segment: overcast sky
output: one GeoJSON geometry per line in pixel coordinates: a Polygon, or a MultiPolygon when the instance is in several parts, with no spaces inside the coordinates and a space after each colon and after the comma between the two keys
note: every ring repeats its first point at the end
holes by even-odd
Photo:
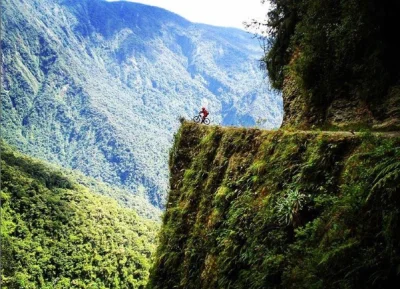
{"type": "MultiPolygon", "coordinates": [[[[268,3],[262,5],[260,0],[126,0],[128,1],[141,3],[164,8],[177,14],[193,22],[208,24],[219,26],[234,27],[244,29],[243,22],[253,19],[263,20],[268,10],[268,3]]],[[[117,0],[107,0],[110,1],[119,1],[117,0]]]]}

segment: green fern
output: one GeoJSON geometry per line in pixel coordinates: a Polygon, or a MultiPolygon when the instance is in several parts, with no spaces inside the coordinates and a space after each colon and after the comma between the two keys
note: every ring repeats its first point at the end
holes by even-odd
{"type": "Polygon", "coordinates": [[[400,187],[400,147],[392,149],[385,154],[384,159],[381,163],[374,168],[372,175],[374,178],[372,186],[368,196],[365,202],[368,202],[377,190],[391,191],[395,190],[400,187]]]}

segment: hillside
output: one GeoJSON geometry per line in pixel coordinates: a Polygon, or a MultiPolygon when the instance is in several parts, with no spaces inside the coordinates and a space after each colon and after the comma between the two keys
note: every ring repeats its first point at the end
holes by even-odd
{"type": "Polygon", "coordinates": [[[264,131],[256,129],[209,127],[184,122],[176,136],[174,146],[170,154],[170,192],[160,237],[160,241],[148,288],[244,288],[248,289],[275,288],[322,288],[396,288],[400,280],[400,226],[400,138],[398,134],[382,134],[339,132],[264,131]]]}
{"type": "Polygon", "coordinates": [[[168,152],[173,136],[179,125],[178,117],[192,118],[203,104],[207,104],[213,124],[253,126],[258,123],[261,127],[271,128],[279,126],[282,118],[282,101],[280,96],[269,89],[265,73],[259,69],[259,59],[263,53],[257,40],[247,33],[238,29],[222,28],[192,23],[177,15],[159,8],[129,2],[106,2],[99,0],[3,0],[2,5],[2,92],[1,96],[3,139],[28,154],[79,171],[89,176],[129,191],[133,194],[146,197],[156,206],[163,207],[167,190],[168,176],[167,172],[168,152]]]}
{"type": "Polygon", "coordinates": [[[111,198],[98,195],[85,186],[78,184],[71,174],[67,177],[64,172],[57,170],[39,161],[21,154],[1,143],[1,240],[2,288],[144,288],[149,274],[150,260],[155,248],[155,236],[159,227],[158,223],[139,216],[134,210],[124,208],[111,198]]]}

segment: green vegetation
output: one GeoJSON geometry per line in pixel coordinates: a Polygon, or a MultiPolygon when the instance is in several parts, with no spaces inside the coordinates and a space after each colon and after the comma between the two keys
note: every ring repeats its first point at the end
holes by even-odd
{"type": "Polygon", "coordinates": [[[47,164],[47,166],[53,169],[61,172],[63,176],[72,180],[76,183],[88,188],[93,192],[101,195],[110,197],[118,202],[120,206],[130,209],[132,209],[141,216],[145,218],[153,220],[159,222],[162,211],[157,207],[153,206],[146,198],[141,195],[134,195],[130,192],[126,190],[117,187],[113,187],[107,184],[93,178],[88,177],[77,171],[62,169],[62,170],[57,166],[51,164],[47,164]]]}
{"type": "Polygon", "coordinates": [[[273,7],[270,11],[267,26],[271,36],[269,49],[262,61],[266,64],[271,82],[275,88],[283,90],[284,96],[291,104],[286,104],[287,121],[291,124],[304,125],[304,123],[321,125],[333,123],[345,123],[355,126],[362,124],[378,128],[395,129],[400,127],[400,104],[399,75],[400,58],[396,49],[396,39],[390,30],[394,27],[398,27],[398,12],[400,7],[398,1],[360,0],[307,0],[303,1],[289,0],[269,0],[273,7]],[[300,99],[294,102],[294,98],[300,99]]]}
{"type": "Polygon", "coordinates": [[[400,137],[367,133],[354,135],[340,132],[325,133],[321,132],[265,131],[201,126],[190,123],[184,123],[177,135],[170,154],[171,188],[157,252],[148,288],[241,288],[252,289],[271,288],[316,289],[397,288],[400,277],[400,137]]]}
{"type": "MultiPolygon", "coordinates": [[[[155,246],[155,235],[159,227],[157,223],[139,216],[134,210],[121,207],[115,200],[94,193],[86,187],[77,183],[70,171],[67,175],[63,172],[34,159],[25,156],[1,143],[1,238],[2,288],[144,288],[148,278],[150,262],[155,246]]],[[[104,185],[97,185],[92,181],[92,187],[101,187],[106,192],[104,185]]]]}
{"type": "Polygon", "coordinates": [[[315,0],[295,1],[271,0],[273,8],[268,14],[269,18],[268,26],[271,30],[273,38],[272,48],[265,59],[274,87],[282,89],[286,65],[294,68],[303,82],[306,89],[310,89],[315,101],[323,97],[325,102],[334,97],[337,92],[344,90],[348,93],[356,89],[368,99],[386,95],[388,87],[397,82],[400,76],[397,69],[399,62],[396,51],[393,47],[395,40],[387,30],[397,22],[396,8],[398,4],[391,1],[328,0],[323,2],[315,0]],[[299,56],[294,62],[290,63],[291,58],[296,57],[296,50],[299,56]]]}

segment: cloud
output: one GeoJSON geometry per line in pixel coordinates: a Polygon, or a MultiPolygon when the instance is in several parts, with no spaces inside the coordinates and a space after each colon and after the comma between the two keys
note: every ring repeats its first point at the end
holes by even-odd
{"type": "Polygon", "coordinates": [[[260,0],[181,0],[139,0],[135,1],[130,1],[164,8],[177,14],[193,22],[201,23],[219,26],[234,27],[244,29],[243,22],[253,19],[261,20],[265,19],[268,8],[267,4],[262,5],[260,0]]]}

